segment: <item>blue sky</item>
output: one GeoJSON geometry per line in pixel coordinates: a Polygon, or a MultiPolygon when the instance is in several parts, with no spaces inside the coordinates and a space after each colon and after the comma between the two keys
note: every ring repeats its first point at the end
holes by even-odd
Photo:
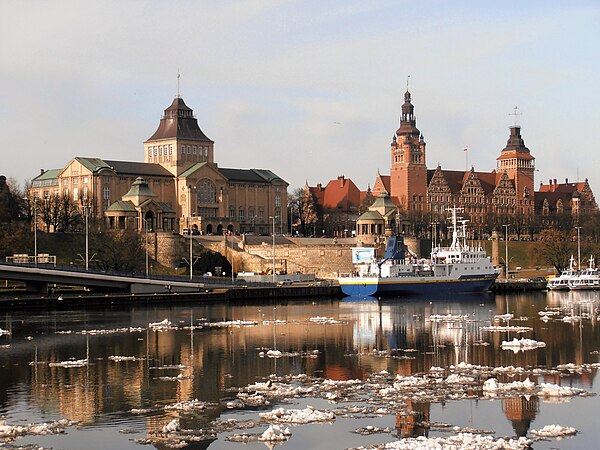
{"type": "Polygon", "coordinates": [[[600,197],[600,2],[594,1],[291,1],[128,1],[124,2],[30,1],[6,1],[0,2],[0,87],[0,130],[4,146],[2,173],[19,181],[38,175],[40,168],[62,168],[73,156],[96,156],[108,159],[143,160],[143,141],[153,134],[163,111],[177,93],[177,71],[181,71],[181,95],[194,111],[204,132],[215,141],[215,158],[220,167],[269,168],[289,182],[292,188],[323,183],[340,175],[353,179],[361,190],[373,183],[377,172],[390,173],[390,140],[397,127],[408,75],[419,128],[426,139],[428,167],[465,169],[464,147],[468,146],[468,165],[483,171],[493,170],[497,156],[506,143],[514,107],[518,105],[523,138],[537,160],[536,185],[551,178],[588,179],[600,197]]]}

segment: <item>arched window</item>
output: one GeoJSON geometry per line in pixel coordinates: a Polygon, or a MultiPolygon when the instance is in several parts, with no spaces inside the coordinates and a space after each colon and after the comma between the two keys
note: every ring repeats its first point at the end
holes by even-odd
{"type": "Polygon", "coordinates": [[[197,193],[199,203],[216,203],[216,189],[210,180],[205,179],[200,182],[198,186],[197,193]]]}

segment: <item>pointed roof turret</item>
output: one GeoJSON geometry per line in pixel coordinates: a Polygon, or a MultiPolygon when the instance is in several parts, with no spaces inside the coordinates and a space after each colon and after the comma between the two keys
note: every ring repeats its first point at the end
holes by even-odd
{"type": "Polygon", "coordinates": [[[158,196],[150,189],[147,181],[142,177],[137,177],[133,183],[130,189],[122,198],[123,201],[131,201],[133,205],[138,206],[145,201],[154,198],[158,196]]]}
{"type": "Polygon", "coordinates": [[[161,119],[158,128],[155,132],[147,141],[151,141],[165,139],[181,139],[206,142],[213,142],[202,131],[199,127],[197,120],[193,113],[193,110],[187,106],[182,98],[176,97],[168,108],[164,110],[164,115],[161,119]]]}
{"type": "Polygon", "coordinates": [[[404,103],[402,106],[402,111],[400,123],[400,128],[396,132],[396,136],[405,135],[414,135],[419,136],[420,134],[419,130],[416,127],[416,117],[414,114],[414,107],[411,102],[411,93],[407,90],[404,95],[404,103]]]}
{"type": "Polygon", "coordinates": [[[507,141],[506,147],[501,151],[501,155],[497,159],[497,160],[509,158],[513,157],[518,154],[519,158],[529,160],[534,158],[531,154],[529,149],[525,146],[524,141],[521,135],[521,126],[515,125],[510,127],[510,132],[509,137],[507,141]]]}

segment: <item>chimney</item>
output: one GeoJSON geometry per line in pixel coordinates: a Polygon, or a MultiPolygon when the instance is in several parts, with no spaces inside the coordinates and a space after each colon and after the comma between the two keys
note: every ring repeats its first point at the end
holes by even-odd
{"type": "Polygon", "coordinates": [[[555,179],[553,181],[555,186],[556,184],[557,186],[557,179],[555,179]]]}
{"type": "Polygon", "coordinates": [[[344,176],[342,175],[343,176],[338,176],[338,179],[340,188],[342,188],[344,184],[344,176]]]}
{"type": "Polygon", "coordinates": [[[568,184],[568,178],[565,178],[565,184],[568,184]]]}
{"type": "Polygon", "coordinates": [[[40,171],[40,175],[43,175],[45,173],[45,169],[41,168],[40,171]]]}

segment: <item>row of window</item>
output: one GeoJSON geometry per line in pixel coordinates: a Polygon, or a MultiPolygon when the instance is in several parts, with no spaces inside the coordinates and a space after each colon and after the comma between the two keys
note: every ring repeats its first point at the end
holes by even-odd
{"type": "MultiPolygon", "coordinates": [[[[254,207],[248,208],[248,214],[246,217],[246,209],[243,207],[239,207],[237,210],[237,218],[241,223],[246,221],[254,224],[258,222],[262,223],[265,219],[264,212],[265,211],[261,208],[258,209],[258,213],[256,216],[254,207]]],[[[236,219],[236,206],[230,206],[229,211],[229,219],[236,219]]],[[[280,208],[275,208],[275,216],[276,222],[280,223],[281,213],[280,208]]]]}
{"type": "MultiPolygon", "coordinates": [[[[154,157],[173,156],[173,144],[169,144],[167,145],[156,145],[147,147],[147,153],[150,158],[154,157]]],[[[181,155],[198,155],[208,157],[209,148],[208,146],[186,145],[181,145],[181,155]]]]}

